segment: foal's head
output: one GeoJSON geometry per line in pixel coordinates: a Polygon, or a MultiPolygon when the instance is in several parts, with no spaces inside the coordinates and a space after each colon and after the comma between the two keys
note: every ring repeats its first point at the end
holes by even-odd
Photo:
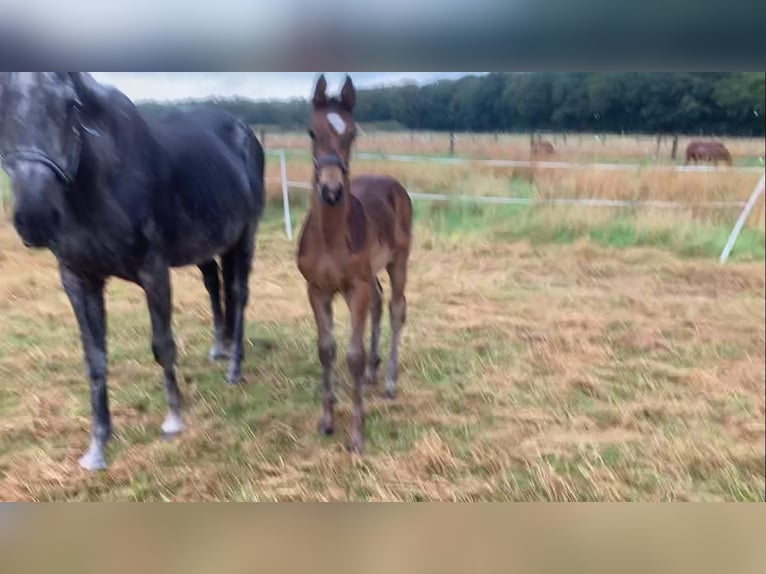
{"type": "Polygon", "coordinates": [[[312,140],[315,190],[323,203],[332,206],[341,204],[349,187],[349,164],[352,144],[356,136],[356,129],[352,115],[356,98],[356,92],[350,77],[347,76],[339,97],[328,98],[326,91],[328,86],[323,74],[317,82],[312,102],[312,111],[308,133],[312,140]]]}

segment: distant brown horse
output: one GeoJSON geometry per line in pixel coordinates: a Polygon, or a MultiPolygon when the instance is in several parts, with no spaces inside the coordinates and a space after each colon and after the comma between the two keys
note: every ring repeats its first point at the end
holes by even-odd
{"type": "Polygon", "coordinates": [[[554,145],[550,142],[541,138],[539,134],[533,135],[530,142],[531,152],[533,156],[544,155],[553,155],[555,151],[554,145]]]}
{"type": "Polygon", "coordinates": [[[321,434],[328,435],[334,431],[334,410],[333,371],[336,355],[336,346],[332,330],[333,325],[332,302],[337,292],[342,294],[350,310],[351,332],[346,359],[353,383],[350,451],[361,453],[364,447],[364,416],[362,400],[363,383],[376,384],[379,362],[380,322],[382,314],[382,287],[376,276],[384,269],[389,273],[392,294],[389,308],[392,332],[390,352],[384,391],[386,398],[395,398],[400,335],[406,318],[405,288],[411,240],[412,211],[410,197],[399,182],[388,176],[361,176],[349,181],[349,161],[356,130],[352,114],[357,97],[351,78],[347,77],[339,98],[327,98],[327,82],[322,74],[317,82],[313,98],[309,133],[311,137],[314,163],[309,210],[301,231],[296,263],[308,286],[308,295],[318,329],[318,355],[322,367],[323,411],[319,426],[321,434]],[[368,312],[372,321],[369,357],[365,362],[364,331],[368,312]]]}
{"type": "Polygon", "coordinates": [[[730,153],[723,143],[715,141],[701,141],[697,140],[689,143],[686,150],[686,157],[685,166],[691,162],[712,161],[716,166],[720,160],[730,166],[732,165],[732,158],[730,153]]]}

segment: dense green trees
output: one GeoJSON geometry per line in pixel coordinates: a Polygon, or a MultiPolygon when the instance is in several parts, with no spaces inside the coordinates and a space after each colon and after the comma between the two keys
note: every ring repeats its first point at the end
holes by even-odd
{"type": "MultiPolygon", "coordinates": [[[[356,117],[359,122],[395,125],[407,129],[473,131],[546,131],[715,133],[737,135],[764,135],[766,83],[764,73],[492,73],[436,82],[422,87],[412,84],[359,91],[356,117]]],[[[305,125],[308,109],[306,100],[258,102],[239,99],[212,102],[233,112],[252,124],[274,126],[286,129],[301,129],[305,125]]],[[[165,106],[151,103],[141,105],[150,114],[165,106]]]]}

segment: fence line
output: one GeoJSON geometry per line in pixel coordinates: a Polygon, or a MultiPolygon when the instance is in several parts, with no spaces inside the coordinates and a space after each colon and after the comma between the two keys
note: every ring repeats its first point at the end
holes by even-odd
{"type": "Polygon", "coordinates": [[[746,220],[759,198],[764,192],[766,184],[766,174],[764,174],[754,189],[748,201],[742,211],[729,237],[719,260],[722,264],[726,262],[733,248],[746,220]]]}
{"type": "MultiPolygon", "coordinates": [[[[519,205],[542,204],[565,205],[577,205],[607,207],[648,207],[676,209],[699,207],[712,209],[742,207],[746,205],[745,201],[680,202],[657,200],[640,201],[626,200],[615,200],[596,198],[546,198],[541,199],[521,197],[475,196],[408,192],[411,198],[420,200],[445,202],[452,200],[473,203],[519,205]]],[[[311,190],[311,185],[303,182],[287,181],[287,186],[297,189],[311,190]]],[[[281,180],[275,178],[267,178],[267,182],[276,182],[281,180]]]]}
{"type": "MultiPolygon", "coordinates": [[[[579,205],[595,207],[645,207],[669,209],[687,208],[709,208],[713,209],[743,207],[739,217],[728,239],[720,258],[722,264],[726,262],[747,219],[760,196],[765,192],[766,174],[765,172],[746,202],[738,201],[687,202],[655,200],[634,201],[630,200],[616,200],[597,198],[552,198],[542,199],[522,197],[472,196],[410,192],[410,198],[418,200],[447,202],[451,200],[463,202],[493,204],[522,205],[542,204],[559,205],[579,205]]],[[[527,162],[507,160],[475,160],[460,158],[428,158],[412,156],[390,155],[357,154],[358,158],[378,157],[388,160],[395,161],[454,164],[475,163],[499,166],[525,166],[570,169],[601,169],[605,170],[634,169],[644,167],[634,164],[575,164],[560,162],[527,162]]],[[[285,227],[288,239],[292,240],[288,187],[310,190],[312,186],[307,183],[287,180],[286,169],[286,150],[279,150],[284,209],[285,227]]],[[[711,172],[716,168],[708,166],[649,166],[653,169],[668,169],[679,172],[711,172]]],[[[757,171],[763,173],[763,168],[734,168],[743,171],[757,171]]],[[[267,178],[272,183],[276,178],[267,178]]]]}
{"type": "Polygon", "coordinates": [[[288,187],[288,182],[286,172],[286,155],[284,150],[282,150],[280,156],[280,166],[283,198],[283,202],[285,225],[285,229],[288,240],[292,241],[292,223],[290,213],[288,187]]]}
{"type": "MultiPolygon", "coordinates": [[[[588,164],[584,163],[545,161],[509,160],[489,159],[475,159],[467,157],[444,157],[414,156],[395,154],[382,154],[366,152],[355,153],[356,159],[367,160],[376,159],[401,163],[429,163],[445,165],[457,165],[476,164],[494,167],[517,167],[549,169],[610,171],[633,171],[648,170],[669,171],[683,173],[709,173],[720,169],[713,166],[692,165],[688,166],[671,165],[592,163],[588,164]]],[[[762,171],[762,167],[740,167],[723,168],[727,171],[736,171],[758,173],[762,171]]],[[[269,150],[269,153],[291,152],[304,154],[304,150],[289,149],[285,150],[269,150]]]]}

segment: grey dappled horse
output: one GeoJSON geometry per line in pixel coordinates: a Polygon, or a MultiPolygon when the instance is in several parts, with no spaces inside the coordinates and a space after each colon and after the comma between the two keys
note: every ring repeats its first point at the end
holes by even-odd
{"type": "Polygon", "coordinates": [[[126,96],[112,87],[99,84],[88,73],[46,72],[0,72],[0,152],[14,192],[14,227],[27,247],[49,249],[58,261],[62,283],[77,318],[90,384],[92,419],[91,447],[79,462],[89,470],[105,469],[104,447],[112,431],[107,395],[107,356],[104,284],[112,276],[136,283],[144,289],[151,318],[153,355],[163,370],[168,413],[161,429],[166,436],[182,432],[181,397],[175,375],[176,349],[171,326],[170,267],[197,265],[201,269],[212,307],[215,336],[210,358],[231,357],[226,381],[237,384],[242,374],[244,316],[256,232],[263,208],[264,154],[259,142],[243,122],[221,111],[204,108],[181,109],[149,123],[126,96]],[[221,272],[224,306],[221,301],[221,272]]]}

